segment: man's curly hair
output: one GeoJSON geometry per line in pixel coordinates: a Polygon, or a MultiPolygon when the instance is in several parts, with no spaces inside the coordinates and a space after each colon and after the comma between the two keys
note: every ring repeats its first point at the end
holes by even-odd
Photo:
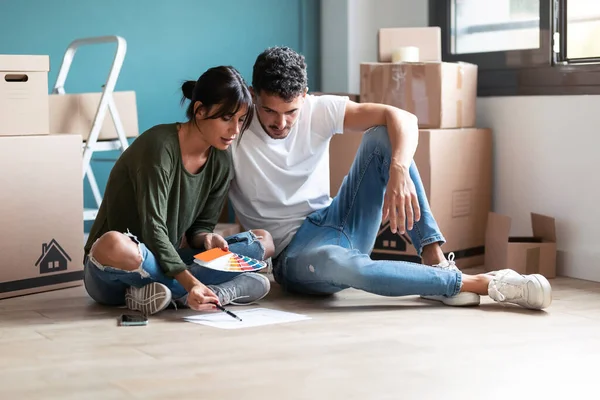
{"type": "Polygon", "coordinates": [[[306,65],[304,57],[288,47],[283,46],[281,47],[270,47],[260,54],[257,58],[253,68],[252,84],[253,88],[256,93],[265,92],[269,94],[277,95],[287,101],[291,101],[294,98],[304,93],[308,83],[306,65]]]}

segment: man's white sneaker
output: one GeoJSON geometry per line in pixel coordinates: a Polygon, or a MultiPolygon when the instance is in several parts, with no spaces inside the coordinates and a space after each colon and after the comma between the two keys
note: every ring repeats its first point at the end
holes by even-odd
{"type": "Polygon", "coordinates": [[[171,290],[163,284],[156,282],[154,282],[139,288],[133,286],[126,289],[125,300],[127,308],[138,311],[147,316],[157,313],[167,308],[171,302],[172,296],[171,290]]]}
{"type": "MultiPolygon", "coordinates": [[[[480,304],[480,297],[478,294],[469,292],[461,292],[456,295],[451,297],[443,296],[420,296],[422,298],[430,300],[439,301],[448,306],[476,306],[480,304]]],[[[448,259],[439,264],[431,266],[433,267],[449,271],[461,272],[460,270],[456,265],[454,261],[454,253],[449,253],[448,259]]]]}
{"type": "Polygon", "coordinates": [[[540,310],[548,307],[552,301],[552,290],[549,281],[543,276],[539,274],[527,275],[522,275],[513,270],[505,269],[499,271],[488,273],[493,276],[488,286],[489,296],[494,300],[500,303],[512,303],[528,309],[540,310]]]}
{"type": "Polygon", "coordinates": [[[446,305],[451,306],[461,307],[470,306],[476,306],[480,304],[480,297],[478,294],[469,292],[461,292],[456,295],[448,297],[440,295],[434,296],[420,296],[424,299],[437,301],[441,302],[446,305]]]}
{"type": "Polygon", "coordinates": [[[460,272],[460,270],[456,265],[454,261],[455,257],[454,253],[450,252],[448,256],[448,259],[441,262],[440,264],[434,265],[431,267],[438,268],[444,270],[455,271],[460,272]]]}

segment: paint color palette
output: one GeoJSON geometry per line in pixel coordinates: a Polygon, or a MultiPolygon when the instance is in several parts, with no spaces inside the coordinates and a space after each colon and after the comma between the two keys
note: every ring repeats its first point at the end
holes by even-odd
{"type": "Polygon", "coordinates": [[[198,254],[194,256],[196,263],[202,266],[220,271],[231,272],[249,272],[261,270],[267,266],[265,262],[241,255],[220,249],[212,249],[198,254]]]}

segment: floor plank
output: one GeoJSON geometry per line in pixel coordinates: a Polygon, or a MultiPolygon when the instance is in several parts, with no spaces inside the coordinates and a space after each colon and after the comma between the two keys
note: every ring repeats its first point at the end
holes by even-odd
{"type": "Polygon", "coordinates": [[[600,284],[565,278],[553,279],[553,303],[547,311],[537,312],[499,305],[484,297],[481,306],[472,308],[451,308],[415,297],[385,298],[350,289],[325,299],[289,296],[277,287],[257,306],[308,314],[312,320],[233,331],[229,331],[183,322],[182,316],[196,314],[190,310],[169,310],[153,317],[147,327],[117,327],[117,318],[123,310],[98,306],[89,299],[83,286],[0,301],[0,398],[39,399],[262,399],[465,399],[576,398],[595,389],[597,356],[600,350],[600,284]]]}

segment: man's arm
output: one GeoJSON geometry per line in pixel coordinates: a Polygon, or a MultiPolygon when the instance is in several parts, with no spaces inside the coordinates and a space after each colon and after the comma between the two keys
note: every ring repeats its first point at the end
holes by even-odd
{"type": "Polygon", "coordinates": [[[364,131],[374,126],[381,125],[386,126],[391,144],[392,155],[390,167],[390,175],[385,197],[383,212],[383,220],[390,218],[390,226],[393,233],[398,230],[403,235],[406,222],[409,231],[413,226],[413,221],[420,219],[420,210],[415,188],[409,172],[418,144],[418,121],[416,116],[408,112],[392,106],[373,103],[359,103],[348,101],[346,107],[344,119],[344,128],[349,130],[364,131]]]}

